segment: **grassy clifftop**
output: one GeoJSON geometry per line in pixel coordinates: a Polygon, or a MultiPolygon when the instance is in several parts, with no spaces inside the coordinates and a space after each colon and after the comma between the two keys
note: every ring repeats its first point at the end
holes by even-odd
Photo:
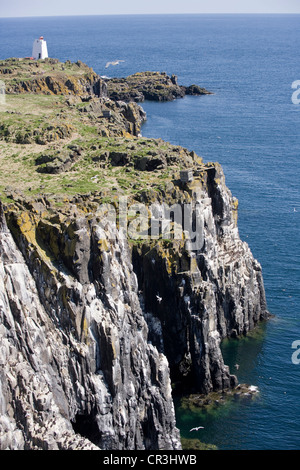
{"type": "Polygon", "coordinates": [[[24,93],[33,92],[41,94],[52,94],[56,95],[61,94],[70,95],[68,94],[79,95],[88,95],[93,92],[100,97],[100,90],[96,88],[96,84],[102,81],[100,78],[90,67],[80,61],[73,63],[69,61],[62,63],[55,59],[48,59],[37,61],[29,59],[23,59],[12,58],[0,61],[0,76],[5,81],[7,93],[24,93]]]}
{"type": "MultiPolygon", "coordinates": [[[[119,192],[133,195],[141,191],[151,189],[155,191],[164,188],[167,183],[178,179],[180,169],[198,166],[202,161],[195,153],[159,140],[140,137],[141,125],[147,116],[138,104],[109,98],[105,81],[86,65],[81,62],[74,63],[68,62],[62,63],[54,59],[35,61],[28,59],[8,59],[0,62],[0,79],[5,83],[6,89],[5,103],[0,106],[0,193],[2,198],[11,197],[15,191],[22,191],[26,195],[49,194],[66,196],[102,191],[104,195],[119,192]]],[[[156,80],[163,76],[166,81],[165,90],[169,91],[169,78],[162,74],[135,74],[141,79],[147,77],[148,85],[152,75],[156,77],[152,85],[157,86],[156,80]]],[[[165,88],[160,83],[160,92],[165,88]]]]}

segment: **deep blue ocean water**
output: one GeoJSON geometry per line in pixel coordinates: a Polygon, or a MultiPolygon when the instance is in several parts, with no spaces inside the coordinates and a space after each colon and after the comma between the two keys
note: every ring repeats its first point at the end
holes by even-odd
{"type": "Polygon", "coordinates": [[[145,102],[143,106],[149,117],[142,130],[144,136],[160,138],[196,151],[206,161],[219,161],[223,167],[228,187],[239,200],[239,227],[241,238],[249,243],[254,255],[262,264],[268,307],[275,317],[262,327],[256,335],[242,340],[226,342],[223,347],[224,360],[241,381],[258,386],[260,393],[255,401],[234,403],[205,414],[187,412],[177,407],[177,422],[184,437],[199,437],[202,441],[217,445],[219,449],[300,449],[300,366],[292,363],[292,343],[300,338],[300,193],[299,188],[300,166],[300,106],[292,103],[292,82],[300,79],[300,16],[262,15],[151,15],[147,16],[115,16],[0,19],[0,58],[30,56],[33,40],[41,35],[47,40],[49,56],[62,60],[82,61],[93,67],[98,74],[112,76],[125,76],[142,70],[163,71],[178,75],[178,83],[185,85],[195,83],[205,87],[215,94],[201,97],[190,97],[166,103],[145,102]],[[118,66],[105,68],[106,63],[115,59],[124,60],[118,66]],[[189,432],[190,427],[202,425],[204,429],[195,434],[189,432]],[[241,365],[237,371],[233,366],[237,363],[241,365]]]}

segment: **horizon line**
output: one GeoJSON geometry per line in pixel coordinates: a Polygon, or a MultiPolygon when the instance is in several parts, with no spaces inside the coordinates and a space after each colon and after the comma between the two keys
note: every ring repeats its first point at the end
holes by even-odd
{"type": "Polygon", "coordinates": [[[46,18],[69,17],[86,17],[109,16],[168,16],[191,15],[300,15],[300,11],[298,12],[196,12],[198,13],[192,12],[170,13],[113,13],[91,14],[77,14],[47,15],[34,15],[12,16],[0,16],[0,19],[7,19],[30,18],[46,18]]]}

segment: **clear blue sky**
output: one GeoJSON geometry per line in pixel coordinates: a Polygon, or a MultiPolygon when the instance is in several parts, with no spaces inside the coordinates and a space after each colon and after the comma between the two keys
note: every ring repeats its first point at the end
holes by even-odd
{"type": "Polygon", "coordinates": [[[300,13],[300,0],[145,0],[90,0],[86,1],[80,0],[52,0],[48,1],[40,0],[0,0],[0,17],[19,16],[46,16],[69,15],[81,15],[128,14],[183,13],[300,13]]]}

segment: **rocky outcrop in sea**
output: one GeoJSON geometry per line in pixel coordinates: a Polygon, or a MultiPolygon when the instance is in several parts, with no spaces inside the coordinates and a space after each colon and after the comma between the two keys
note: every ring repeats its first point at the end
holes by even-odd
{"type": "Polygon", "coordinates": [[[104,79],[107,85],[107,92],[109,97],[113,100],[120,100],[128,102],[132,101],[137,102],[142,102],[146,100],[155,101],[171,101],[178,98],[182,98],[186,95],[202,95],[213,94],[204,88],[194,84],[189,86],[178,85],[178,80],[176,75],[169,76],[164,72],[147,72],[139,72],[124,78],[120,78],[104,79]]]}

